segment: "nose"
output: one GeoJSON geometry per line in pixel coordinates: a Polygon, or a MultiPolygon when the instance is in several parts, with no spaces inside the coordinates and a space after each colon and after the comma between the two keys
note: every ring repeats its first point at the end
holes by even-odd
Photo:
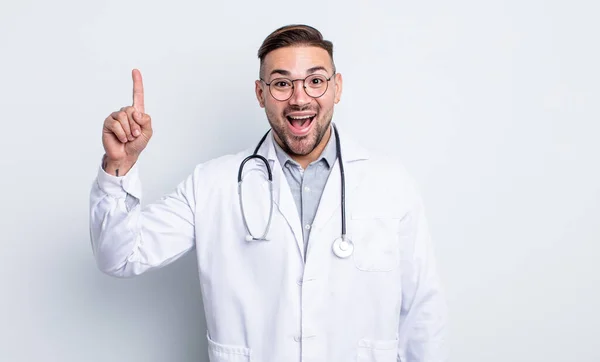
{"type": "Polygon", "coordinates": [[[312,99],[306,92],[304,85],[303,80],[294,81],[294,86],[292,95],[288,101],[292,105],[302,106],[310,103],[312,99]]]}

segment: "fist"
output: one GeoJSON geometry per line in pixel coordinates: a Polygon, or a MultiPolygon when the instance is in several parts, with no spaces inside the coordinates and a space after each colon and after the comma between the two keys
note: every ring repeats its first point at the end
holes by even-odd
{"type": "Polygon", "coordinates": [[[135,68],[132,72],[133,86],[133,105],[121,108],[120,110],[112,113],[105,119],[102,134],[102,141],[106,156],[106,162],[130,166],[138,160],[137,159],[148,143],[152,135],[151,117],[145,113],[144,100],[144,93],[141,73],[135,68]]]}

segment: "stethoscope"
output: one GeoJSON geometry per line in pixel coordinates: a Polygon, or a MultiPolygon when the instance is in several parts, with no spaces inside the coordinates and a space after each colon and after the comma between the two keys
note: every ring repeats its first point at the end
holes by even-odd
{"type": "MultiPolygon", "coordinates": [[[[274,202],[273,197],[272,171],[268,161],[266,158],[257,153],[271,129],[264,135],[256,147],[253,154],[245,158],[240,165],[238,175],[238,191],[240,208],[245,228],[247,232],[246,241],[267,241],[267,235],[270,229],[272,219],[274,202]],[[242,175],[244,166],[250,159],[259,159],[264,163],[267,169],[270,197],[270,207],[268,221],[263,234],[259,237],[253,236],[249,228],[245,214],[242,199],[242,175]]],[[[344,168],[341,155],[339,133],[334,123],[333,127],[336,137],[336,154],[339,164],[341,179],[341,236],[335,239],[332,245],[332,249],[335,255],[341,258],[349,257],[353,253],[354,247],[353,243],[346,235],[345,193],[345,179],[344,168]]]]}

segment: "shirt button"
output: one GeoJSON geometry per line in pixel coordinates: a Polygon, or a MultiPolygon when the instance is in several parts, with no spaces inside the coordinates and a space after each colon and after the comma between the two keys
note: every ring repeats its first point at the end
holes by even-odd
{"type": "Polygon", "coordinates": [[[311,225],[310,224],[306,224],[305,226],[305,230],[306,228],[307,230],[311,228],[311,225]]]}
{"type": "Polygon", "coordinates": [[[310,190],[311,189],[307,186],[305,186],[304,189],[305,192],[309,192],[310,190]]]}

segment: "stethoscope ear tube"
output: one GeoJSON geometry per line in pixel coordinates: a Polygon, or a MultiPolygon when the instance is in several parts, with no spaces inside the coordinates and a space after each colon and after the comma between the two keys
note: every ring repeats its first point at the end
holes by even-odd
{"type": "Polygon", "coordinates": [[[263,233],[261,237],[255,237],[251,234],[245,214],[243,206],[242,185],[241,178],[238,184],[238,192],[240,208],[244,225],[248,234],[246,236],[246,241],[268,241],[267,236],[271,225],[274,205],[273,188],[272,179],[270,178],[268,182],[269,184],[270,204],[268,220],[267,224],[263,233]]]}
{"type": "Polygon", "coordinates": [[[244,225],[247,232],[245,239],[249,242],[254,240],[257,241],[267,241],[267,235],[270,229],[272,218],[274,203],[272,180],[273,180],[272,171],[267,159],[261,155],[256,154],[270,131],[269,129],[264,135],[255,149],[253,154],[245,158],[242,162],[239,167],[237,179],[238,181],[238,192],[240,208],[244,225]],[[242,175],[245,164],[253,158],[260,159],[265,164],[268,175],[270,199],[270,208],[268,221],[263,234],[261,237],[254,237],[250,231],[243,207],[242,192],[242,175]]]}
{"type": "Polygon", "coordinates": [[[257,158],[262,160],[266,167],[267,168],[268,178],[269,181],[272,182],[272,172],[269,164],[267,159],[264,157],[260,155],[256,154],[248,156],[242,161],[242,162],[239,168],[237,180],[238,180],[238,184],[242,182],[242,177],[243,169],[246,163],[252,159],[257,158]]]}
{"type": "Polygon", "coordinates": [[[336,151],[339,164],[341,181],[341,237],[335,240],[332,246],[333,251],[335,255],[341,258],[346,258],[353,254],[354,248],[354,243],[346,236],[346,216],[345,193],[345,177],[344,166],[341,151],[340,139],[338,131],[334,123],[333,127],[336,137],[336,151]]]}
{"type": "Polygon", "coordinates": [[[274,199],[272,181],[273,180],[271,168],[267,159],[261,155],[257,154],[258,149],[268,134],[269,131],[267,131],[256,148],[253,155],[247,156],[240,165],[237,178],[238,182],[238,190],[239,202],[243,221],[247,232],[246,239],[248,241],[257,240],[266,241],[268,232],[269,232],[272,219],[274,199]],[[260,159],[265,164],[268,175],[270,199],[270,208],[268,222],[262,236],[258,238],[254,237],[251,233],[248,224],[243,207],[242,192],[242,182],[243,178],[242,175],[245,164],[249,161],[255,158],[260,159]]]}
{"type": "Polygon", "coordinates": [[[337,129],[334,123],[333,127],[336,137],[336,149],[337,157],[339,164],[341,180],[341,220],[342,228],[341,233],[342,239],[345,239],[346,233],[346,222],[345,191],[345,175],[343,162],[341,152],[341,148],[339,134],[337,129]]]}

